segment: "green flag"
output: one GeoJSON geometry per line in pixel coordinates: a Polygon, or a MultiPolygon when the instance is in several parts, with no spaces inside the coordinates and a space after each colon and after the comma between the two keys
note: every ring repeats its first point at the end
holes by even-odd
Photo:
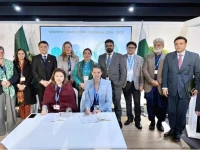
{"type": "Polygon", "coordinates": [[[24,49],[26,52],[29,60],[31,60],[31,56],[27,42],[25,35],[25,33],[22,25],[19,30],[16,32],[15,37],[15,52],[20,48],[24,49]]]}
{"type": "Polygon", "coordinates": [[[146,34],[143,28],[143,21],[142,24],[140,33],[140,37],[138,47],[137,55],[141,56],[141,57],[145,58],[146,55],[150,53],[150,50],[148,44],[146,40],[146,34]]]}

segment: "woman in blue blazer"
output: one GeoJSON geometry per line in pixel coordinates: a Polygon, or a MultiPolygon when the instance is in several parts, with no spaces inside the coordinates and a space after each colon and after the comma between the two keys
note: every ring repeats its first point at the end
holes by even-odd
{"type": "Polygon", "coordinates": [[[102,72],[100,66],[96,65],[95,65],[92,70],[93,79],[92,80],[88,80],[85,85],[85,111],[86,115],[89,115],[91,113],[95,113],[106,112],[110,112],[112,111],[111,107],[112,101],[112,93],[111,82],[108,80],[103,79],[101,78],[102,72]]]}

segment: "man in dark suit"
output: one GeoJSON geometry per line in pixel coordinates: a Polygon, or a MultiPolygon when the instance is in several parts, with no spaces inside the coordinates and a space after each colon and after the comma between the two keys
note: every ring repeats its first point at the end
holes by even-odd
{"type": "Polygon", "coordinates": [[[55,68],[57,68],[57,61],[55,56],[48,54],[48,48],[49,46],[47,42],[46,41],[42,41],[40,42],[39,42],[38,46],[41,54],[37,55],[32,57],[32,65],[33,73],[35,84],[35,88],[37,89],[37,93],[39,98],[40,104],[40,109],[41,107],[41,102],[42,102],[45,89],[45,87],[47,87],[51,81],[50,80],[52,74],[55,68]]]}
{"type": "Polygon", "coordinates": [[[200,71],[200,62],[199,55],[195,53],[191,52],[190,52],[185,49],[187,45],[187,40],[185,37],[179,36],[174,41],[174,43],[176,51],[168,54],[164,62],[163,73],[162,72],[163,78],[162,86],[163,94],[168,97],[168,116],[170,128],[170,131],[164,134],[165,137],[169,136],[173,136],[173,141],[178,142],[180,141],[181,134],[185,127],[186,123],[186,115],[189,103],[190,98],[189,93],[191,91],[188,91],[186,85],[191,82],[191,81],[194,75],[195,77],[195,88],[193,92],[192,93],[193,96],[197,95],[198,91],[199,83],[199,78],[197,77],[200,71]]]}
{"type": "Polygon", "coordinates": [[[112,89],[112,94],[114,106],[114,110],[119,123],[120,128],[122,128],[121,117],[122,113],[121,106],[121,93],[123,85],[126,79],[126,73],[125,60],[123,59],[123,55],[115,52],[113,52],[114,48],[114,42],[110,39],[109,39],[105,41],[105,46],[107,53],[103,54],[99,56],[98,64],[99,64],[102,70],[102,78],[106,79],[111,81],[112,89]]]}

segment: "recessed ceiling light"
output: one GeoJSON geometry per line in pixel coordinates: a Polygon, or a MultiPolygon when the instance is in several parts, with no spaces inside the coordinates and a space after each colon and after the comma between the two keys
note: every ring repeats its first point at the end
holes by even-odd
{"type": "Polygon", "coordinates": [[[20,7],[16,5],[14,7],[16,11],[21,11],[21,7],[20,7]]]}
{"type": "Polygon", "coordinates": [[[39,22],[41,20],[38,18],[36,18],[35,21],[39,22]]]}
{"type": "Polygon", "coordinates": [[[134,7],[129,7],[128,11],[129,9],[129,12],[133,12],[134,11],[134,7]]]}
{"type": "Polygon", "coordinates": [[[124,18],[121,18],[121,22],[124,22],[124,18]]]}

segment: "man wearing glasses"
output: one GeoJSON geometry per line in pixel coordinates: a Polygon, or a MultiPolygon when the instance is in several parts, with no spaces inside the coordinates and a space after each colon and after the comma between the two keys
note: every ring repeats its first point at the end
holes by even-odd
{"type": "Polygon", "coordinates": [[[141,92],[143,89],[143,77],[142,70],[143,62],[144,62],[143,58],[135,54],[136,48],[137,48],[137,44],[135,42],[131,41],[132,42],[128,42],[126,46],[127,50],[127,54],[124,55],[124,58],[126,62],[127,78],[126,86],[123,89],[123,91],[126,103],[127,120],[124,124],[124,125],[128,125],[133,122],[133,118],[134,119],[136,128],[140,129],[141,131],[142,127],[140,123],[141,119],[140,114],[141,116],[141,111],[140,100],[141,92]],[[134,105],[135,119],[134,117],[132,111],[132,97],[133,95],[134,105]]]}

